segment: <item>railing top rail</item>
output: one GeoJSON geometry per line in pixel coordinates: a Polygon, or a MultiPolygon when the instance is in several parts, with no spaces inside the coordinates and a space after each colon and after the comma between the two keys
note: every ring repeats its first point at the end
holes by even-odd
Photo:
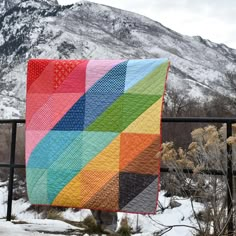
{"type": "Polygon", "coordinates": [[[175,122],[182,123],[180,122],[195,123],[229,123],[236,123],[236,117],[163,117],[162,120],[164,122],[175,122]]]}
{"type": "MultiPolygon", "coordinates": [[[[162,117],[162,122],[169,122],[182,123],[186,122],[187,123],[208,123],[236,123],[236,117],[162,117]]],[[[3,123],[25,123],[25,119],[0,119],[0,124],[3,123]]]]}
{"type": "Polygon", "coordinates": [[[25,119],[0,119],[0,124],[7,123],[25,123],[25,119]]]}

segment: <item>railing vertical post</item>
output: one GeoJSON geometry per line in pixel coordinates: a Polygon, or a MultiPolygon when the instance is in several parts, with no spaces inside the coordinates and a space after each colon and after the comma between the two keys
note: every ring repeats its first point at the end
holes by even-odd
{"type": "MultiPolygon", "coordinates": [[[[228,235],[230,235],[232,236],[234,232],[233,217],[233,176],[232,157],[232,149],[231,145],[227,145],[227,180],[228,184],[227,193],[227,205],[228,223],[228,235]]],[[[229,121],[225,124],[227,124],[227,138],[231,136],[232,136],[232,122],[229,121]]]]}
{"type": "Polygon", "coordinates": [[[13,189],[14,177],[14,171],[15,157],[16,139],[17,126],[17,122],[12,122],[12,127],[11,140],[11,144],[10,161],[10,171],[9,175],[8,190],[8,195],[7,212],[7,221],[11,221],[12,202],[13,189]]]}

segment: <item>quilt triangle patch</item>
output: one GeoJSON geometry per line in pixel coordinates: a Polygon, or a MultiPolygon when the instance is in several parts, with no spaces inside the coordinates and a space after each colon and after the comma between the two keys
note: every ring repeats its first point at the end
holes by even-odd
{"type": "Polygon", "coordinates": [[[159,172],[160,166],[160,159],[157,158],[156,155],[161,146],[161,143],[160,136],[157,136],[153,142],[141,152],[131,161],[122,169],[123,172],[132,173],[148,174],[152,174],[154,175],[159,172]]]}
{"type": "Polygon", "coordinates": [[[152,175],[144,175],[132,173],[126,173],[120,172],[119,179],[119,208],[122,209],[131,201],[152,183],[157,177],[158,176],[152,175]],[[129,190],[132,189],[132,191],[129,190]]]}
{"type": "Polygon", "coordinates": [[[131,212],[135,211],[136,212],[141,212],[146,211],[151,212],[154,214],[156,213],[155,210],[157,203],[157,195],[158,177],[154,179],[152,183],[149,185],[126,205],[122,209],[122,211],[131,212]]]}
{"type": "Polygon", "coordinates": [[[28,91],[33,83],[38,79],[49,64],[53,62],[51,60],[30,60],[28,64],[28,70],[27,87],[27,91],[28,91]]]}
{"type": "Polygon", "coordinates": [[[83,205],[84,208],[93,209],[98,209],[102,206],[103,209],[109,211],[119,210],[119,175],[117,174],[110,180],[93,196],[92,196],[90,200],[83,205]]]}
{"type": "Polygon", "coordinates": [[[143,134],[142,135],[133,133],[121,133],[121,138],[120,157],[120,170],[122,170],[131,162],[141,153],[152,144],[157,137],[157,135],[143,134]]]}

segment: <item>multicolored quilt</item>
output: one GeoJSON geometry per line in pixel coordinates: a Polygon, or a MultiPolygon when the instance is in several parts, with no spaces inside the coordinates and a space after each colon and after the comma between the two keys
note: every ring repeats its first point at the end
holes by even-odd
{"type": "Polygon", "coordinates": [[[157,200],[160,163],[155,156],[161,146],[161,116],[163,95],[169,63],[166,59],[126,60],[42,60],[33,59],[28,62],[27,89],[26,134],[26,161],[27,189],[29,198],[32,204],[37,204],[94,209],[140,213],[155,213],[157,200]]]}

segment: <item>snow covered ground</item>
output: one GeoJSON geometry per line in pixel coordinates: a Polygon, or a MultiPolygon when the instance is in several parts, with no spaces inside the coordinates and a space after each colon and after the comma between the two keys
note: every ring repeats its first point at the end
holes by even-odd
{"type": "Polygon", "coordinates": [[[70,225],[60,221],[54,220],[36,220],[28,224],[15,224],[11,222],[6,222],[3,218],[0,222],[0,235],[3,236],[35,236],[39,235],[50,236],[55,236],[55,234],[56,233],[42,233],[42,231],[45,231],[58,232],[56,235],[66,235],[63,233],[71,229],[72,230],[77,227],[74,227],[70,225]]]}
{"type": "MultiPolygon", "coordinates": [[[[2,182],[0,185],[0,236],[29,236],[45,235],[43,236],[58,235],[79,235],[78,233],[81,229],[61,221],[57,220],[41,219],[41,215],[35,212],[26,210],[30,205],[30,203],[22,199],[13,201],[12,214],[16,220],[7,223],[5,219],[7,210],[7,184],[2,182]]],[[[177,225],[185,225],[192,226],[196,224],[192,214],[193,214],[190,200],[182,198],[176,197],[173,199],[182,205],[172,209],[171,208],[165,209],[163,213],[159,212],[155,215],[138,215],[134,214],[118,213],[118,219],[120,223],[122,218],[127,217],[130,225],[135,229],[141,226],[141,233],[135,234],[137,236],[148,236],[153,235],[153,233],[165,229],[164,225],[168,226],[177,225]]],[[[91,214],[89,210],[81,210],[76,212],[69,208],[62,214],[63,218],[72,221],[82,221],[87,216],[91,214]]],[[[192,229],[188,227],[177,227],[173,227],[173,228],[164,235],[169,236],[174,236],[179,235],[184,236],[188,236],[192,235],[192,229]]],[[[169,206],[170,200],[171,199],[164,196],[165,191],[160,191],[159,200],[162,206],[165,207],[169,206]]],[[[199,203],[194,202],[193,205],[196,213],[204,207],[199,203]]]]}

